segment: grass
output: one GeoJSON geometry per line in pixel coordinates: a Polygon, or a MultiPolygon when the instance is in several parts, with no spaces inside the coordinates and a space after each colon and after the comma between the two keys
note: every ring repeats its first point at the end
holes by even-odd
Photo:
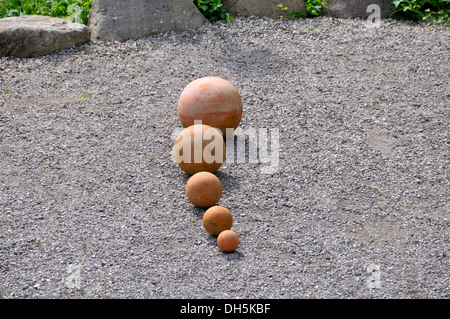
{"type": "Polygon", "coordinates": [[[89,13],[93,0],[0,0],[0,18],[16,16],[31,15],[41,15],[64,18],[77,23],[87,24],[89,13]]]}

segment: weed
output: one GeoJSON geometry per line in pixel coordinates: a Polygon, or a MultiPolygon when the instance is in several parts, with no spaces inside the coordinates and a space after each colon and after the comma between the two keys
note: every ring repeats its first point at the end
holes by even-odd
{"type": "MultiPolygon", "coordinates": [[[[294,9],[292,13],[289,15],[290,19],[302,18],[303,16],[303,12],[299,10],[295,9],[294,9]]],[[[281,4],[279,4],[275,6],[278,7],[279,7],[281,12],[280,19],[284,19],[284,14],[287,13],[288,9],[289,9],[288,7],[281,4]]]]}
{"type": "Polygon", "coordinates": [[[0,0],[0,18],[16,16],[31,15],[41,15],[64,18],[79,23],[87,24],[90,9],[93,0],[0,0]]]}
{"type": "Polygon", "coordinates": [[[295,9],[294,9],[290,16],[291,19],[295,19],[302,18],[304,15],[302,11],[295,9]]]}
{"type": "Polygon", "coordinates": [[[391,16],[399,20],[409,20],[416,21],[425,20],[429,24],[450,23],[450,0],[394,0],[392,3],[392,12],[391,16]]]}
{"type": "MultiPolygon", "coordinates": [[[[307,16],[312,17],[320,16],[322,13],[323,9],[328,7],[328,4],[319,0],[306,0],[305,4],[306,8],[307,16]]],[[[294,9],[290,15],[290,19],[296,19],[304,17],[304,16],[303,12],[297,9],[294,9]]],[[[284,4],[279,4],[275,7],[279,7],[281,12],[280,19],[282,19],[286,16],[283,15],[286,14],[289,9],[288,7],[283,5],[284,4]]]]}
{"type": "Polygon", "coordinates": [[[306,7],[307,15],[312,17],[321,16],[322,14],[323,9],[326,9],[328,6],[329,5],[325,2],[318,0],[306,0],[306,4],[305,2],[306,7]]]}
{"type": "Polygon", "coordinates": [[[209,21],[213,21],[224,20],[226,21],[235,20],[235,17],[226,12],[225,8],[223,7],[222,0],[192,0],[197,7],[209,21]]]}

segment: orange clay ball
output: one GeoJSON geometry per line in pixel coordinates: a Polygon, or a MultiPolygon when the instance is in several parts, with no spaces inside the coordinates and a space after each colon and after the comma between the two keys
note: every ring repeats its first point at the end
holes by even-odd
{"type": "Polygon", "coordinates": [[[190,175],[203,171],[213,173],[221,167],[226,157],[226,148],[221,131],[207,125],[200,124],[196,124],[182,130],[175,140],[173,151],[175,160],[183,171],[190,175]]]}
{"type": "Polygon", "coordinates": [[[188,181],[186,185],[186,194],[191,203],[198,207],[203,208],[208,208],[215,205],[219,200],[222,194],[222,186],[220,181],[214,174],[207,172],[200,172],[193,175],[188,181]]]}
{"type": "Polygon", "coordinates": [[[234,252],[237,248],[239,244],[239,238],[237,234],[234,231],[230,230],[223,230],[219,235],[217,239],[217,244],[220,249],[224,252],[234,252]]]}
{"type": "Polygon", "coordinates": [[[181,94],[178,103],[178,115],[183,126],[186,127],[193,125],[195,120],[200,120],[205,124],[217,128],[222,131],[225,137],[227,128],[236,129],[240,123],[243,111],[243,105],[241,97],[237,90],[230,82],[218,77],[205,77],[193,81],[187,85],[181,94]]]}
{"type": "Polygon", "coordinates": [[[232,226],[233,220],[232,215],[230,211],[224,207],[220,206],[213,206],[206,211],[203,217],[203,225],[207,232],[211,234],[216,236],[220,234],[223,230],[229,230],[232,226]]]}

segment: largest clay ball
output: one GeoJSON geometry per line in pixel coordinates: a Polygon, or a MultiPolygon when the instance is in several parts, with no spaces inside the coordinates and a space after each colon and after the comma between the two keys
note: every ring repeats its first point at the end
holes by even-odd
{"type": "Polygon", "coordinates": [[[243,105],[241,97],[238,91],[230,82],[218,77],[205,77],[195,80],[188,84],[182,92],[178,102],[178,114],[181,122],[184,127],[188,127],[194,124],[194,120],[202,121],[202,124],[208,125],[217,128],[222,131],[223,135],[226,136],[226,128],[236,129],[241,121],[243,109],[243,105]]]}

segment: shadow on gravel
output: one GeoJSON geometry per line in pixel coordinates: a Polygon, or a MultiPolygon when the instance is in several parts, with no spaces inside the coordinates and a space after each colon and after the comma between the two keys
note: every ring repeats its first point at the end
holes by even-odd
{"type": "Polygon", "coordinates": [[[227,173],[222,170],[219,170],[214,174],[218,177],[222,184],[223,189],[223,193],[228,193],[232,190],[234,192],[239,190],[240,188],[240,184],[238,180],[238,179],[227,173]]]}

